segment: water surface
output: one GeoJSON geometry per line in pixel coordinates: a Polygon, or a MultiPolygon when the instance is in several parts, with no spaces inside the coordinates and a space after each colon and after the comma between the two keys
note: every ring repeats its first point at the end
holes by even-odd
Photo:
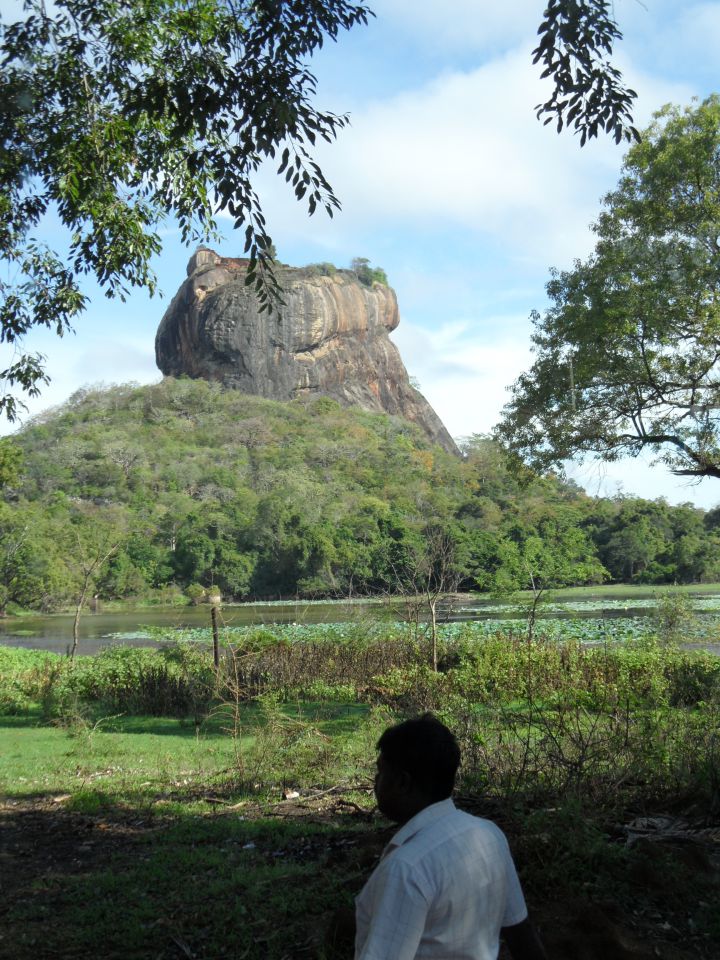
{"type": "MultiPolygon", "coordinates": [[[[209,606],[144,608],[135,611],[84,613],[81,620],[78,653],[91,654],[112,645],[154,646],[154,642],[144,628],[149,627],[181,628],[210,627],[211,615],[209,606]]],[[[223,606],[221,616],[223,625],[234,626],[292,623],[330,623],[360,620],[385,616],[397,620],[404,619],[407,607],[401,599],[390,603],[374,601],[249,603],[223,606]]],[[[0,644],[65,653],[72,642],[73,614],[0,619],[0,644]]],[[[645,618],[653,615],[657,598],[651,593],[643,599],[635,592],[624,600],[615,594],[611,600],[599,594],[582,600],[543,606],[540,617],[559,618],[645,618]]],[[[500,604],[495,600],[466,596],[439,608],[439,620],[447,622],[516,618],[522,615],[517,604],[500,604]]],[[[720,595],[707,595],[694,598],[695,613],[701,617],[716,617],[720,611],[720,595]]]]}
{"type": "MultiPolygon", "coordinates": [[[[149,626],[175,628],[210,627],[211,615],[209,606],[179,608],[173,607],[144,608],[136,611],[84,613],[80,621],[78,654],[92,654],[112,644],[143,646],[155,645],[142,628],[149,626]]],[[[284,623],[314,623],[346,621],[367,615],[370,604],[324,603],[243,604],[224,606],[221,611],[221,623],[230,626],[258,625],[284,623]]],[[[11,646],[65,653],[72,642],[73,614],[56,614],[45,616],[0,619],[0,644],[11,646]]]]}

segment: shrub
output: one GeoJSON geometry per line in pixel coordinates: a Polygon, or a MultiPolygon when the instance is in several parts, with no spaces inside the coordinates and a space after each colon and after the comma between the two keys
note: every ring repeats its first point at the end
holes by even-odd
{"type": "Polygon", "coordinates": [[[64,660],[50,652],[11,648],[0,646],[0,714],[15,715],[26,713],[42,701],[48,675],[58,671],[64,660]]]}
{"type": "Polygon", "coordinates": [[[215,676],[211,657],[206,652],[181,644],[158,649],[111,647],[92,657],[83,658],[75,662],[73,669],[64,672],[56,691],[57,713],[61,715],[79,704],[92,705],[105,712],[181,717],[191,715],[198,719],[209,712],[215,690],[215,676]]]}
{"type": "Polygon", "coordinates": [[[654,619],[660,638],[667,643],[675,643],[691,636],[697,619],[694,612],[692,599],[687,594],[667,591],[657,595],[657,604],[654,615],[654,619]]]}

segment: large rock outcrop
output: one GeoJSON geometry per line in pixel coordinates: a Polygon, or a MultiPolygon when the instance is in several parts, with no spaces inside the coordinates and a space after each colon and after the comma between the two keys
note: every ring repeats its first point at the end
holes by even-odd
{"type": "Polygon", "coordinates": [[[252,287],[244,285],[248,260],[222,258],[211,250],[201,249],[190,259],[187,276],[162,319],[156,337],[156,361],[162,373],[214,380],[254,395],[285,401],[304,395],[326,395],[344,404],[403,417],[419,425],[433,441],[452,453],[458,453],[453,440],[425,398],[410,385],[407,372],[389,334],[399,323],[398,305],[393,289],[377,283],[370,287],[361,283],[353,272],[341,270],[326,275],[313,268],[276,267],[286,304],[262,314],[252,287]]]}

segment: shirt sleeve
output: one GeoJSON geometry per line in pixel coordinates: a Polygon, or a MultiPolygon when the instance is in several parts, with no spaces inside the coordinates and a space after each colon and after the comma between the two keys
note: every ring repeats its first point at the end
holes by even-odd
{"type": "Polygon", "coordinates": [[[506,857],[506,868],[507,890],[505,910],[502,921],[502,927],[514,926],[527,918],[528,912],[521,886],[507,841],[503,834],[506,857]]]}
{"type": "Polygon", "coordinates": [[[366,938],[363,943],[356,944],[355,960],[414,960],[424,930],[428,911],[428,900],[413,878],[411,868],[401,861],[393,861],[384,866],[374,885],[372,901],[367,904],[371,914],[366,938]]]}

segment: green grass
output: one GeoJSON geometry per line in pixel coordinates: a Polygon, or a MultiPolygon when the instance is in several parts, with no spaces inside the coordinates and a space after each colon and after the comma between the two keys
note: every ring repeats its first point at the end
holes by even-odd
{"type": "MultiPolygon", "coordinates": [[[[283,773],[272,770],[276,751],[282,757],[282,743],[269,742],[268,719],[260,704],[242,704],[239,740],[230,735],[232,719],[226,710],[216,710],[197,727],[191,720],[165,717],[100,716],[95,719],[69,721],[62,725],[44,725],[37,710],[23,716],[0,716],[0,792],[10,799],[57,793],[84,794],[98,791],[117,802],[162,803],[173,790],[189,787],[209,793],[221,777],[223,784],[232,783],[239,751],[248,754],[260,747],[266,751],[268,763],[262,767],[272,788],[283,773]]],[[[292,703],[279,706],[272,722],[288,725],[291,734],[295,723],[302,734],[305,727],[330,740],[350,740],[369,708],[357,704],[292,703]]],[[[282,740],[282,731],[276,731],[275,740],[282,740]]]]}
{"type": "Polygon", "coordinates": [[[233,761],[233,744],[230,738],[212,730],[198,731],[187,722],[168,718],[117,718],[95,724],[81,723],[64,728],[19,724],[20,718],[0,718],[0,791],[11,797],[21,797],[40,793],[65,792],[85,789],[90,784],[118,797],[146,795],[151,798],[159,785],[187,777],[198,779],[210,778],[233,761]]]}
{"type": "MultiPolygon", "coordinates": [[[[351,817],[284,819],[282,798],[283,778],[271,765],[286,763],[285,749],[302,751],[304,743],[293,734],[310,729],[315,737],[347,743],[362,725],[368,709],[355,704],[242,704],[243,750],[270,753],[261,791],[238,775],[235,740],[226,733],[227,717],[215,712],[198,730],[188,721],[158,717],[113,717],[61,727],[41,724],[39,713],[0,718],[0,790],[4,795],[0,824],[13,852],[27,843],[27,854],[15,852],[13,885],[0,927],[0,959],[26,960],[40,956],[127,958],[247,958],[319,957],[330,914],[338,907],[348,907],[368,868],[352,861],[355,838],[367,832],[367,825],[351,817]]],[[[358,743],[368,775],[374,752],[362,738],[358,743]]],[[[349,793],[352,802],[368,803],[368,796],[349,793]]]]}
{"type": "Polygon", "coordinates": [[[107,958],[241,957],[266,958],[317,956],[330,911],[352,903],[352,889],[363,881],[360,869],[346,862],[331,869],[319,870],[316,856],[303,860],[297,855],[314,846],[324,850],[340,837],[351,842],[355,829],[329,823],[325,825],[271,821],[243,821],[235,813],[201,817],[185,811],[160,827],[136,831],[130,841],[114,844],[113,832],[124,828],[115,811],[106,809],[107,817],[88,830],[88,819],[69,818],[77,831],[85,826],[78,849],[80,863],[60,874],[51,870],[28,885],[24,898],[14,898],[4,920],[13,931],[12,957],[18,960],[40,956],[102,957],[107,958]],[[104,825],[105,856],[94,853],[98,829],[104,825]]]}

